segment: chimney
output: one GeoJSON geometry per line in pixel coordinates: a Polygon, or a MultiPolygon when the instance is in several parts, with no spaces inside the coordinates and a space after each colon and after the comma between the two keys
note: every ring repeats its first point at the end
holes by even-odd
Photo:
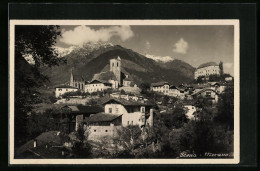
{"type": "Polygon", "coordinates": [[[33,146],[34,148],[37,147],[37,139],[34,139],[33,146]]]}

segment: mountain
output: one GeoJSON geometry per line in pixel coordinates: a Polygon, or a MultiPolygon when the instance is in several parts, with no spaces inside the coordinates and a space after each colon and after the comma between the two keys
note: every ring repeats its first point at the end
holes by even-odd
{"type": "Polygon", "coordinates": [[[42,68],[42,72],[47,75],[50,79],[50,86],[54,86],[59,84],[63,84],[69,82],[71,69],[73,68],[74,73],[83,76],[87,80],[91,80],[94,74],[104,71],[109,70],[109,60],[118,56],[121,58],[122,67],[126,72],[130,73],[135,82],[139,84],[142,82],[146,82],[150,83],[155,82],[166,81],[172,84],[177,85],[181,83],[185,83],[189,82],[193,80],[193,73],[195,69],[191,66],[183,61],[177,60],[170,61],[165,63],[161,63],[147,57],[131,50],[118,45],[109,45],[105,46],[100,46],[97,48],[93,48],[90,50],[86,50],[89,48],[77,48],[73,50],[68,54],[63,57],[67,59],[67,64],[62,64],[58,66],[50,68],[42,68]]]}

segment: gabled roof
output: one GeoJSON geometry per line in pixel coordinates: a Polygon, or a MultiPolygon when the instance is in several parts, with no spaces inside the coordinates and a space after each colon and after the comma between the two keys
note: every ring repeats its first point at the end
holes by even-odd
{"type": "Polygon", "coordinates": [[[154,87],[162,86],[166,84],[169,85],[169,83],[167,82],[159,82],[157,83],[151,83],[151,86],[154,87]]]}
{"type": "Polygon", "coordinates": [[[195,95],[200,94],[206,91],[210,91],[215,92],[218,96],[218,94],[215,90],[207,88],[205,89],[203,89],[197,92],[192,94],[192,96],[195,95]]]}
{"type": "Polygon", "coordinates": [[[61,85],[54,88],[66,88],[77,89],[79,89],[68,85],[61,85]]]}
{"type": "Polygon", "coordinates": [[[100,113],[89,117],[87,120],[89,123],[100,122],[107,122],[112,121],[116,119],[117,119],[117,118],[122,116],[122,114],[118,115],[110,114],[102,113],[100,113]]]}
{"type": "Polygon", "coordinates": [[[96,80],[93,80],[89,83],[87,84],[97,84],[102,83],[104,82],[94,79],[96,80]]]}
{"type": "Polygon", "coordinates": [[[109,100],[103,103],[103,105],[111,103],[115,103],[122,104],[124,106],[153,106],[156,104],[148,103],[144,103],[137,101],[122,99],[109,99],[109,100]]]}
{"type": "Polygon", "coordinates": [[[216,62],[206,62],[208,63],[201,64],[197,69],[206,67],[211,66],[218,66],[216,62]]]}

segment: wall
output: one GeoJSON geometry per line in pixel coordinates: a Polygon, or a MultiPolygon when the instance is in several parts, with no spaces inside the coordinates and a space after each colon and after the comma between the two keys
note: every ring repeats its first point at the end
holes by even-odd
{"type": "Polygon", "coordinates": [[[88,139],[91,140],[97,141],[101,139],[102,138],[107,136],[112,138],[113,137],[117,136],[117,130],[121,128],[121,126],[113,126],[113,124],[109,125],[111,126],[90,126],[88,127],[89,135],[88,139]]]}
{"type": "Polygon", "coordinates": [[[196,113],[196,107],[192,105],[186,105],[183,107],[187,108],[187,113],[186,114],[189,119],[194,120],[195,118],[193,114],[195,111],[196,113]]]}
{"type": "MultiPolygon", "coordinates": [[[[144,122],[143,118],[145,114],[140,112],[141,111],[141,107],[135,106],[131,107],[132,110],[131,113],[128,113],[128,112],[124,106],[120,104],[106,104],[105,107],[105,113],[109,114],[109,108],[112,108],[112,113],[110,114],[123,114],[122,117],[122,126],[132,125],[138,125],[140,126],[144,124],[144,122]]],[[[129,106],[128,108],[130,108],[129,106]]]]}
{"type": "Polygon", "coordinates": [[[164,93],[162,94],[167,95],[169,94],[169,85],[165,85],[161,86],[156,86],[152,87],[152,91],[164,93]]]}
{"type": "Polygon", "coordinates": [[[194,78],[196,79],[200,76],[207,76],[216,74],[219,75],[220,73],[220,71],[219,66],[207,66],[209,67],[200,68],[196,70],[194,74],[194,78]]]}
{"type": "Polygon", "coordinates": [[[56,97],[60,97],[61,96],[67,92],[73,92],[78,90],[79,89],[71,88],[56,88],[55,91],[55,95],[56,97]]]}
{"type": "Polygon", "coordinates": [[[89,84],[85,85],[85,92],[89,92],[90,93],[94,92],[103,91],[106,89],[110,88],[112,87],[106,86],[102,83],[98,83],[100,84],[89,84]]]}

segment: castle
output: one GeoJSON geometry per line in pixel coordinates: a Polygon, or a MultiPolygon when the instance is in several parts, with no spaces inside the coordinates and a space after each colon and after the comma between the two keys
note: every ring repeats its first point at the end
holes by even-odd
{"type": "Polygon", "coordinates": [[[220,75],[220,70],[219,65],[216,64],[218,63],[213,62],[209,62],[207,63],[201,64],[195,71],[194,75],[194,79],[198,79],[197,78],[202,76],[205,77],[209,77],[211,75],[220,75]]]}

